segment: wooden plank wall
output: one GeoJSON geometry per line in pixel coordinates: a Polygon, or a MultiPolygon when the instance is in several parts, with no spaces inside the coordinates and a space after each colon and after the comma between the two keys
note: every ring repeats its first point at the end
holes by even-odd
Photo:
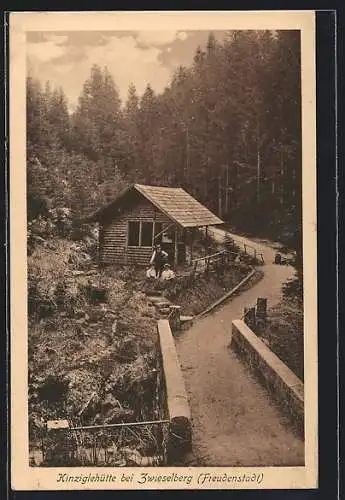
{"type": "Polygon", "coordinates": [[[103,243],[100,248],[100,262],[103,264],[119,264],[142,265],[148,265],[152,252],[152,247],[127,247],[127,229],[128,221],[135,220],[147,221],[148,222],[154,221],[170,225],[172,221],[162,213],[152,204],[148,201],[142,201],[131,208],[123,214],[118,216],[113,220],[103,225],[103,243]]]}

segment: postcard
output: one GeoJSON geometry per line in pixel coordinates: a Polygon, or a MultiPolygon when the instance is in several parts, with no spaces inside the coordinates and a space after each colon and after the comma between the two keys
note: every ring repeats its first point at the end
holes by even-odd
{"type": "Polygon", "coordinates": [[[14,490],[230,489],[318,488],[317,317],[315,11],[257,11],[85,12],[11,12],[9,18],[10,158],[11,385],[11,485],[14,490]]]}

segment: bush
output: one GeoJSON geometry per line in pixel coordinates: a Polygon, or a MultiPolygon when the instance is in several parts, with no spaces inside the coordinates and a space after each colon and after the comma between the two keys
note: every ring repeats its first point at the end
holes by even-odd
{"type": "Polygon", "coordinates": [[[42,401],[47,401],[48,404],[63,404],[68,392],[68,383],[60,376],[49,375],[44,382],[38,389],[38,398],[42,401]]]}
{"type": "Polygon", "coordinates": [[[77,307],[82,307],[86,300],[86,295],[82,289],[76,284],[72,274],[73,270],[85,269],[90,265],[91,259],[87,253],[82,251],[83,245],[79,246],[66,240],[55,239],[51,239],[44,244],[36,245],[32,252],[28,257],[28,299],[29,315],[36,315],[40,318],[46,317],[58,310],[72,312],[77,307]]]}
{"type": "Polygon", "coordinates": [[[297,270],[293,278],[284,283],[282,291],[283,291],[283,296],[287,299],[297,300],[299,302],[303,303],[303,279],[302,270],[297,270]]]}
{"type": "Polygon", "coordinates": [[[297,301],[289,300],[285,299],[279,304],[268,311],[268,322],[267,329],[263,336],[269,341],[269,346],[276,355],[303,381],[304,361],[304,333],[303,310],[302,304],[297,301]]]}

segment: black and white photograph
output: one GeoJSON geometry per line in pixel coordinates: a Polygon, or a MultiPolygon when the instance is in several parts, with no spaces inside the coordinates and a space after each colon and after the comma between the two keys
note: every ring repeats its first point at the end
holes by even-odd
{"type": "Polygon", "coordinates": [[[12,315],[12,434],[14,488],[54,489],[213,489],[317,487],[317,382],[315,133],[314,12],[280,12],[174,13],[16,13],[10,15],[11,53],[11,113],[17,117],[10,134],[22,139],[11,149],[12,195],[12,315]]]}

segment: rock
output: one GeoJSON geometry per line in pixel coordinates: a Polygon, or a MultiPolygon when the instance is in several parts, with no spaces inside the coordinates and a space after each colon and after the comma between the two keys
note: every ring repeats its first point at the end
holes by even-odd
{"type": "Polygon", "coordinates": [[[90,298],[93,303],[104,303],[106,300],[106,295],[107,291],[106,288],[93,285],[92,284],[90,291],[90,298]]]}
{"type": "Polygon", "coordinates": [[[171,304],[170,302],[162,302],[158,304],[156,304],[156,307],[159,309],[165,308],[169,308],[171,304]]]}
{"type": "Polygon", "coordinates": [[[163,297],[161,296],[151,296],[153,297],[149,297],[149,302],[153,303],[155,305],[162,302],[163,301],[164,301],[163,297]]]}
{"type": "Polygon", "coordinates": [[[171,312],[170,307],[161,307],[160,309],[159,307],[159,312],[162,313],[169,313],[171,312]]]}
{"type": "Polygon", "coordinates": [[[180,321],[183,322],[191,321],[193,320],[193,316],[187,316],[181,315],[180,317],[180,321]]]}
{"type": "Polygon", "coordinates": [[[276,253],[274,261],[275,264],[281,264],[282,262],[282,257],[280,253],[276,253]]]}
{"type": "Polygon", "coordinates": [[[98,309],[92,309],[90,312],[90,322],[92,323],[96,323],[102,319],[104,315],[104,312],[98,309]]]}
{"type": "Polygon", "coordinates": [[[111,423],[126,422],[130,421],[134,419],[134,411],[131,409],[121,408],[108,406],[110,405],[106,403],[103,407],[104,409],[107,413],[104,419],[105,424],[106,423],[111,423]]]}
{"type": "Polygon", "coordinates": [[[76,324],[75,327],[77,334],[79,335],[83,333],[83,329],[81,324],[76,324]]]}
{"type": "Polygon", "coordinates": [[[78,309],[74,311],[74,315],[76,319],[84,318],[85,316],[85,311],[81,309],[78,309]]]}
{"type": "Polygon", "coordinates": [[[92,269],[90,270],[86,272],[85,271],[85,276],[89,276],[98,274],[98,270],[96,269],[92,269]]]}
{"type": "Polygon", "coordinates": [[[158,291],[149,291],[145,293],[147,294],[146,295],[148,299],[155,298],[159,298],[162,294],[162,292],[158,291]]]}
{"type": "Polygon", "coordinates": [[[109,309],[105,311],[105,315],[116,316],[117,316],[117,313],[114,311],[109,309]]]}
{"type": "Polygon", "coordinates": [[[164,310],[159,310],[158,313],[160,316],[161,317],[169,317],[170,313],[171,312],[167,309],[162,309],[164,310]]]}
{"type": "Polygon", "coordinates": [[[124,447],[119,450],[120,455],[123,456],[128,464],[133,464],[139,466],[153,466],[162,464],[163,460],[163,456],[158,455],[152,456],[142,456],[136,449],[132,449],[128,447],[124,447]]]}
{"type": "Polygon", "coordinates": [[[122,341],[118,347],[118,351],[116,355],[116,357],[119,361],[126,362],[131,362],[135,360],[137,358],[138,354],[138,348],[136,342],[132,339],[127,339],[123,341],[122,341]]]}

